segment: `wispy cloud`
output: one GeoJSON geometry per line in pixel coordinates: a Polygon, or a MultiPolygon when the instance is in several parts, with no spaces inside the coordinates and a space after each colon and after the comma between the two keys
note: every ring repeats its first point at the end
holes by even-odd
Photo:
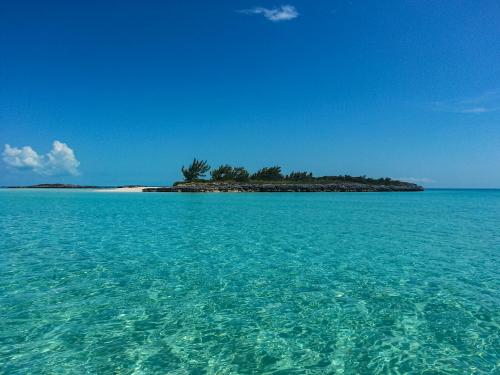
{"type": "Polygon", "coordinates": [[[78,170],[80,163],[76,158],[73,150],[64,143],[56,140],[52,145],[52,149],[47,154],[43,155],[38,154],[31,146],[25,146],[20,148],[16,147],[12,147],[7,143],[2,154],[4,163],[10,168],[18,170],[29,170],[41,175],[49,176],[60,175],[71,175],[75,176],[80,174],[78,170]]]}
{"type": "Polygon", "coordinates": [[[393,179],[397,180],[414,183],[435,183],[436,181],[426,177],[398,177],[393,179]]]}
{"type": "Polygon", "coordinates": [[[470,108],[466,108],[461,110],[456,111],[458,112],[461,113],[483,113],[490,112],[497,109],[495,109],[482,107],[474,107],[470,108]]]}
{"type": "Polygon", "coordinates": [[[496,90],[490,90],[474,97],[443,101],[437,101],[431,104],[431,108],[438,111],[468,114],[482,114],[484,113],[500,111],[500,91],[496,90]]]}
{"type": "Polygon", "coordinates": [[[283,5],[273,8],[257,7],[250,9],[245,9],[238,11],[245,14],[255,14],[264,16],[267,19],[273,22],[289,21],[296,18],[300,15],[297,10],[294,6],[290,5],[283,5]]]}
{"type": "Polygon", "coordinates": [[[498,101],[500,98],[500,91],[498,90],[488,90],[490,91],[486,91],[481,94],[474,97],[470,97],[465,99],[462,99],[461,102],[465,104],[474,104],[483,103],[491,101],[498,101]]]}

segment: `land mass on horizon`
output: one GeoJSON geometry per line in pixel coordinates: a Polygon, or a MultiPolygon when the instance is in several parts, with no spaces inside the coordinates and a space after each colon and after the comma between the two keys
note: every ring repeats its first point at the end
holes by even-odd
{"type": "Polygon", "coordinates": [[[235,167],[225,164],[211,170],[207,162],[195,159],[188,167],[182,167],[181,171],[184,177],[184,181],[176,182],[171,186],[159,187],[150,187],[139,185],[127,185],[115,187],[90,186],[69,184],[42,184],[27,186],[18,186],[14,188],[53,188],[96,189],[113,188],[113,192],[121,190],[129,192],[135,191],[142,192],[389,192],[400,191],[404,192],[423,191],[423,187],[416,184],[392,179],[387,177],[377,179],[364,176],[356,176],[344,175],[315,177],[311,172],[293,171],[287,175],[283,174],[280,166],[264,167],[251,175],[244,167],[235,167]],[[211,179],[203,178],[210,171],[211,179]]]}
{"type": "Polygon", "coordinates": [[[422,187],[415,184],[386,178],[375,179],[364,176],[351,176],[347,175],[314,177],[312,172],[302,171],[293,171],[287,175],[283,174],[280,166],[263,167],[251,175],[244,167],[233,167],[227,164],[211,169],[207,162],[194,158],[193,162],[187,167],[182,166],[181,171],[184,177],[184,181],[174,183],[172,187],[149,188],[142,189],[146,192],[371,192],[410,191],[423,191],[422,187]],[[210,171],[211,180],[202,178],[210,171]]]}

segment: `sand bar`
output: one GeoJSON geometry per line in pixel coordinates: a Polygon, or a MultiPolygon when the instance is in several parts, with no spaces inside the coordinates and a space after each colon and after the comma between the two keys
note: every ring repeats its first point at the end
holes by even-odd
{"type": "Polygon", "coordinates": [[[95,192],[116,193],[142,193],[143,189],[148,188],[155,188],[157,187],[145,186],[139,186],[135,187],[122,187],[106,189],[96,189],[95,192]]]}

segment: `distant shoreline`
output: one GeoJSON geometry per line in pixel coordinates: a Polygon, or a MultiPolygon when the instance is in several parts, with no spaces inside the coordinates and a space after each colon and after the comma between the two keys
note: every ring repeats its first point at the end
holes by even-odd
{"type": "Polygon", "coordinates": [[[86,185],[64,184],[35,184],[37,185],[19,186],[7,186],[4,188],[13,189],[99,189],[116,188],[116,186],[104,186],[86,185]]]}
{"type": "Polygon", "coordinates": [[[247,183],[228,182],[193,182],[189,183],[179,183],[172,186],[156,187],[136,185],[116,186],[100,186],[61,184],[42,184],[27,186],[12,186],[6,188],[13,189],[70,189],[93,190],[97,192],[110,193],[139,193],[143,192],[150,193],[155,192],[166,193],[209,193],[240,192],[352,192],[415,192],[424,191],[424,187],[411,183],[385,184],[372,184],[348,182],[308,183],[251,182],[247,183]]]}
{"type": "Polygon", "coordinates": [[[142,192],[146,188],[155,188],[154,186],[136,185],[110,186],[85,185],[63,184],[36,184],[38,185],[20,186],[7,186],[2,188],[11,189],[63,189],[68,190],[72,189],[85,190],[94,190],[98,192],[142,192]]]}

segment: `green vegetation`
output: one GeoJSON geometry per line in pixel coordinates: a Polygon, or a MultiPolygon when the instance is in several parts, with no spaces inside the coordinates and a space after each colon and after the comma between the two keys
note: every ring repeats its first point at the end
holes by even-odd
{"type": "MultiPolygon", "coordinates": [[[[328,176],[314,177],[311,172],[303,171],[293,171],[286,175],[283,174],[280,166],[265,167],[250,175],[250,173],[243,167],[235,167],[225,164],[211,170],[207,162],[195,158],[188,168],[182,167],[181,171],[184,176],[184,183],[189,182],[205,183],[210,182],[237,182],[287,184],[294,184],[298,183],[313,184],[344,183],[357,183],[375,185],[394,185],[398,186],[407,185],[408,183],[395,180],[387,177],[376,179],[364,176],[352,176],[348,175],[328,176]],[[201,179],[210,171],[211,178],[210,180],[201,179]]],[[[182,183],[176,182],[174,186],[182,183]]]]}
{"type": "Polygon", "coordinates": [[[365,175],[361,176],[340,175],[338,176],[326,176],[318,177],[314,178],[315,181],[321,183],[338,182],[342,182],[361,183],[375,185],[404,185],[408,183],[396,180],[392,180],[390,177],[376,179],[367,177],[365,175]]]}
{"type": "Polygon", "coordinates": [[[259,170],[251,176],[251,180],[264,181],[279,181],[284,179],[284,177],[282,173],[281,172],[281,167],[277,166],[272,166],[274,167],[265,167],[259,170]]]}
{"type": "Polygon", "coordinates": [[[214,181],[232,181],[243,182],[248,181],[250,176],[248,172],[245,168],[241,167],[232,167],[226,164],[227,165],[222,165],[215,169],[211,171],[211,179],[214,181]]]}
{"type": "Polygon", "coordinates": [[[210,166],[208,165],[206,161],[198,160],[195,157],[190,166],[186,168],[182,166],[181,170],[186,182],[191,182],[195,181],[200,180],[200,178],[205,176],[206,173],[210,170],[210,166]]]}
{"type": "Polygon", "coordinates": [[[250,177],[249,172],[243,167],[237,167],[233,169],[233,176],[235,181],[242,182],[248,181],[250,177]]]}
{"type": "Polygon", "coordinates": [[[311,172],[298,172],[292,171],[290,174],[285,177],[287,180],[294,181],[309,181],[314,179],[314,178],[311,172]]]}

